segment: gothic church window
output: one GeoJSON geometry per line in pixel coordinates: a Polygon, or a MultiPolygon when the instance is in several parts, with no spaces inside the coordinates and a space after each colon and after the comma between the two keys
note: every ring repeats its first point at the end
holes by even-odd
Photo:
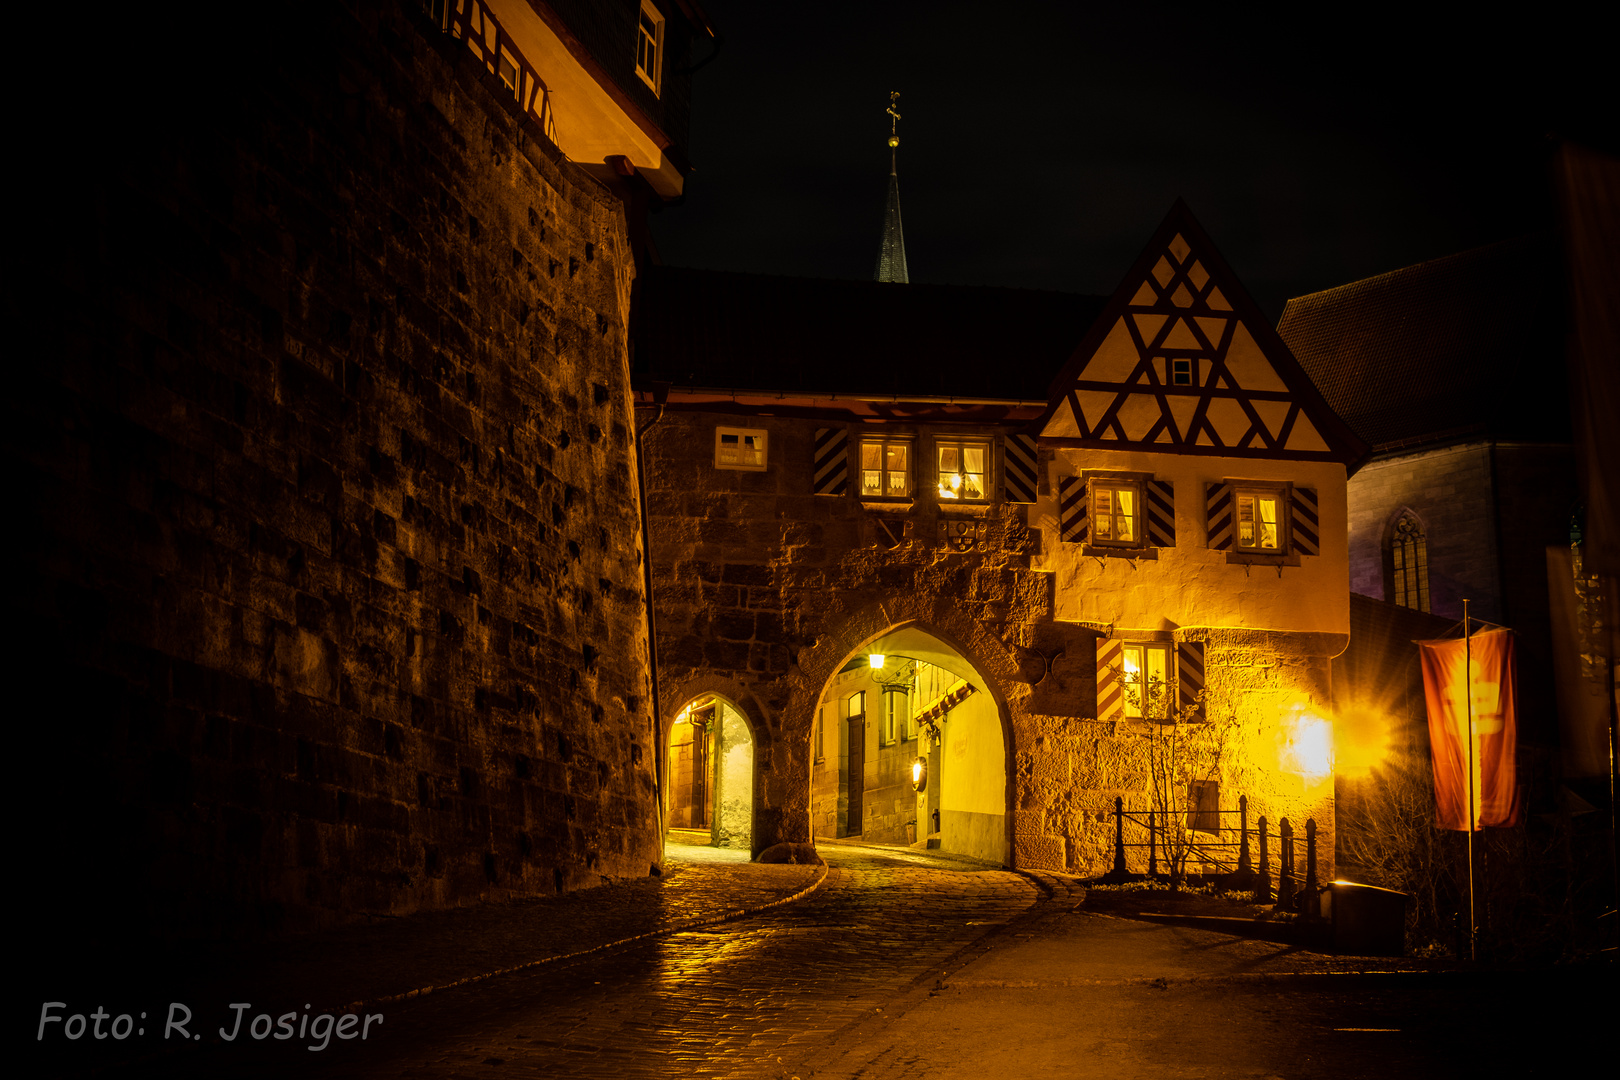
{"type": "Polygon", "coordinates": [[[1396,522],[1391,534],[1388,555],[1392,586],[1391,599],[1397,605],[1424,612],[1431,611],[1428,575],[1426,537],[1422,527],[1413,514],[1405,511],[1396,522]]]}

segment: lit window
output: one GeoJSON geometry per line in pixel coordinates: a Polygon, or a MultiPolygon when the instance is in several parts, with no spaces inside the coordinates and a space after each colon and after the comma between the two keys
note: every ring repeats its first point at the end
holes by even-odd
{"type": "Polygon", "coordinates": [[[901,498],[910,496],[909,461],[909,441],[864,438],[861,443],[861,497],[901,498]]]}
{"type": "Polygon", "coordinates": [[[1125,644],[1122,649],[1122,674],[1125,716],[1134,719],[1167,719],[1172,713],[1174,687],[1170,680],[1170,646],[1163,644],[1125,644]]]}
{"type": "Polygon", "coordinates": [[[1275,490],[1263,491],[1239,490],[1236,495],[1237,536],[1236,547],[1243,551],[1279,554],[1284,552],[1283,536],[1281,527],[1280,510],[1284,500],[1281,493],[1275,490]]]}
{"type": "Polygon", "coordinates": [[[988,443],[970,440],[938,439],[935,444],[936,448],[939,498],[966,501],[984,501],[988,489],[987,477],[989,454],[988,443]]]}
{"type": "Polygon", "coordinates": [[[814,755],[815,761],[823,761],[825,757],[825,707],[818,708],[815,738],[815,751],[814,755]]]}
{"type": "Polygon", "coordinates": [[[767,463],[767,433],[762,430],[718,427],[716,431],[715,452],[715,464],[717,468],[750,471],[764,471],[767,463]]]}
{"type": "Polygon", "coordinates": [[[846,718],[857,719],[864,719],[865,711],[865,691],[857,691],[849,696],[846,700],[847,706],[846,718]]]}
{"type": "Polygon", "coordinates": [[[1431,610],[1427,569],[1426,535],[1419,523],[1410,512],[1403,514],[1396,523],[1390,541],[1390,559],[1392,575],[1392,599],[1395,604],[1427,613],[1431,610]]]}
{"type": "Polygon", "coordinates": [[[1140,515],[1141,509],[1140,486],[1133,482],[1093,480],[1091,489],[1092,543],[1119,546],[1137,546],[1141,545],[1140,515]]]}
{"type": "Polygon", "coordinates": [[[648,0],[642,0],[639,19],[636,65],[636,74],[657,94],[660,88],[660,76],[663,48],[664,18],[648,0]]]}

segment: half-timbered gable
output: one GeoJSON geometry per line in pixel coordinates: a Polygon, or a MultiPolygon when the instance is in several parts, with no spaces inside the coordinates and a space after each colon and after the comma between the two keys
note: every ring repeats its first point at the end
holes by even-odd
{"type": "Polygon", "coordinates": [[[1184,203],[1178,201],[1053,385],[1055,401],[1041,428],[1042,439],[1050,444],[1105,449],[1166,451],[1244,458],[1332,461],[1356,460],[1365,451],[1357,438],[1337,418],[1250,298],[1184,203]]]}

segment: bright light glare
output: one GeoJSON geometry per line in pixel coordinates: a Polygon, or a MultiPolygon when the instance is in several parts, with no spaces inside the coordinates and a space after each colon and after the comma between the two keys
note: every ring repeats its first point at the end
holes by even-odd
{"type": "Polygon", "coordinates": [[[876,670],[880,670],[884,668],[886,658],[884,654],[873,653],[869,655],[869,664],[871,669],[876,670]]]}
{"type": "Polygon", "coordinates": [[[1392,726],[1390,715],[1383,710],[1367,705],[1353,705],[1338,712],[1334,724],[1334,766],[1341,775],[1354,776],[1367,776],[1375,766],[1383,764],[1390,751],[1392,726]]]}
{"type": "Polygon", "coordinates": [[[1315,779],[1327,776],[1333,769],[1333,728],[1329,721],[1307,714],[1302,714],[1296,720],[1294,734],[1289,747],[1293,769],[1309,779],[1315,779]]]}

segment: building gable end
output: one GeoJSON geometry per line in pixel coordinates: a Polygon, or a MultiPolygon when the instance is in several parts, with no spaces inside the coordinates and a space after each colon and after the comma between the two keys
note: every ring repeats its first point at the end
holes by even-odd
{"type": "Polygon", "coordinates": [[[1078,446],[1355,463],[1367,449],[1329,408],[1301,367],[1267,322],[1184,203],[1178,200],[1087,336],[1053,384],[1048,409],[1039,426],[1043,439],[1078,446]]]}

